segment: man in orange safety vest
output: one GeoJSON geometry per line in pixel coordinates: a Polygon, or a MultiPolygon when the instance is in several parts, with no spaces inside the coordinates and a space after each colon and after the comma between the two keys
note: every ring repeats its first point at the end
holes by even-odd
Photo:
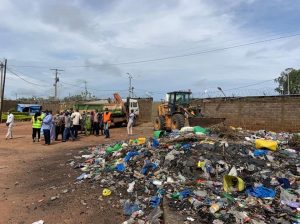
{"type": "Polygon", "coordinates": [[[109,130],[109,126],[111,122],[111,112],[108,111],[108,108],[106,108],[104,114],[103,112],[103,116],[104,130],[105,138],[109,138],[110,136],[109,130]]]}

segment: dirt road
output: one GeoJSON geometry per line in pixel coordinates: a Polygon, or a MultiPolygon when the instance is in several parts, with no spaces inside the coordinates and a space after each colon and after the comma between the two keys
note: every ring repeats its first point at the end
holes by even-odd
{"type": "MultiPolygon", "coordinates": [[[[6,126],[1,123],[0,130],[0,211],[0,224],[13,223],[21,224],[30,223],[41,219],[48,223],[98,223],[121,223],[124,219],[121,208],[112,203],[113,197],[107,198],[101,201],[98,199],[102,192],[100,187],[91,183],[74,184],[74,180],[80,173],[69,166],[67,161],[77,155],[80,150],[87,146],[113,142],[119,140],[127,139],[126,128],[119,128],[111,129],[111,139],[106,139],[102,136],[87,136],[80,135],[80,140],[73,142],[54,142],[50,146],[46,146],[41,142],[33,143],[31,139],[31,126],[28,122],[23,123],[17,123],[14,129],[14,139],[10,140],[5,140],[6,126]],[[56,196],[60,197],[53,200],[50,198],[56,196]]],[[[144,124],[133,129],[137,137],[147,137],[151,135],[152,131],[151,124],[144,124]]]]}

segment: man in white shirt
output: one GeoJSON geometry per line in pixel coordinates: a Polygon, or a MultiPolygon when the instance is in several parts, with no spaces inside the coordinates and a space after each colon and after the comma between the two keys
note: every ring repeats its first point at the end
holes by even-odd
{"type": "Polygon", "coordinates": [[[78,130],[80,129],[81,125],[80,126],[80,121],[82,118],[81,114],[80,114],[78,109],[76,109],[76,111],[72,113],[71,118],[73,123],[74,133],[74,137],[77,138],[78,134],[78,130]]]}
{"type": "Polygon", "coordinates": [[[14,116],[9,110],[7,118],[6,125],[8,128],[8,130],[6,136],[6,141],[9,137],[9,139],[12,139],[12,131],[14,123],[14,116]]]}
{"type": "Polygon", "coordinates": [[[128,119],[127,128],[128,135],[132,135],[132,130],[134,122],[135,116],[134,110],[131,110],[131,114],[130,112],[128,119]]]}

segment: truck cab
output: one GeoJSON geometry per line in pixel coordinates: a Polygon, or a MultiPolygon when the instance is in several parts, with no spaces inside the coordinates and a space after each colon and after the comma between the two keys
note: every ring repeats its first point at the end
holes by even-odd
{"type": "Polygon", "coordinates": [[[137,117],[139,114],[139,109],[138,100],[130,98],[128,98],[127,101],[127,105],[126,109],[127,109],[129,115],[132,112],[130,111],[134,111],[134,112],[137,117]]]}

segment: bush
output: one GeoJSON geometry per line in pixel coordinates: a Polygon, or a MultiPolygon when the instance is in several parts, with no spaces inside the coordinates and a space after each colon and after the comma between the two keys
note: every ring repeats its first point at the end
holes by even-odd
{"type": "MultiPolygon", "coordinates": [[[[22,113],[18,112],[17,114],[13,113],[14,115],[14,116],[15,121],[30,121],[32,117],[33,116],[28,115],[28,113],[22,113]]],[[[7,119],[7,114],[2,114],[2,120],[4,123],[7,119]]]]}

